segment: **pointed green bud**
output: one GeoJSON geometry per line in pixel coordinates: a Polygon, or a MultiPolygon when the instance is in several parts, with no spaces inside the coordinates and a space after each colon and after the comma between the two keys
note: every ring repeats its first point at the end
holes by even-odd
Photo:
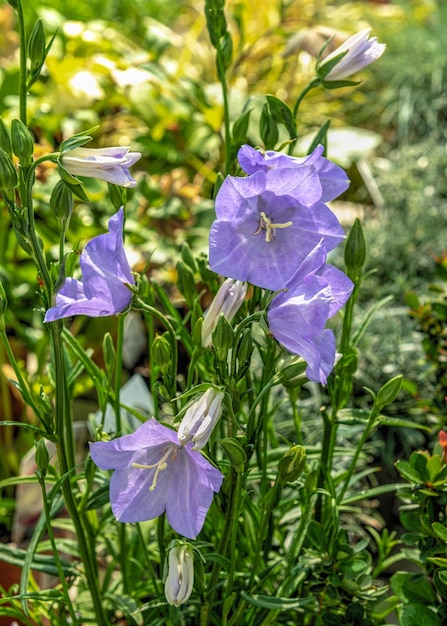
{"type": "Polygon", "coordinates": [[[114,344],[110,333],[106,332],[104,336],[102,345],[103,349],[103,353],[105,368],[109,381],[113,374],[115,368],[116,358],[116,353],[114,344]]]}
{"type": "Polygon", "coordinates": [[[0,120],[0,147],[7,153],[10,158],[12,158],[12,149],[10,133],[8,128],[1,117],[0,120]]]}
{"type": "Polygon", "coordinates": [[[17,171],[11,159],[7,153],[4,149],[0,148],[0,189],[3,191],[11,190],[15,188],[18,184],[18,180],[17,171]]]}
{"type": "Polygon", "coordinates": [[[287,362],[280,371],[281,377],[281,381],[285,388],[289,389],[303,385],[308,380],[305,373],[307,366],[306,362],[304,360],[293,357],[287,360],[287,362]]]}
{"type": "Polygon", "coordinates": [[[220,56],[219,54],[218,59],[219,64],[219,60],[223,65],[221,69],[226,70],[230,66],[232,58],[233,50],[233,46],[232,39],[230,34],[227,30],[219,43],[220,56]]]}
{"type": "Polygon", "coordinates": [[[346,241],[344,255],[348,275],[351,280],[357,280],[364,264],[366,255],[366,244],[360,220],[356,218],[346,241]]]}
{"type": "Polygon", "coordinates": [[[247,456],[242,446],[238,440],[234,438],[223,438],[218,441],[219,445],[221,445],[225,452],[231,464],[239,474],[244,471],[244,467],[247,461],[247,456]]]}
{"type": "Polygon", "coordinates": [[[304,469],[306,461],[306,451],[304,447],[300,445],[295,445],[290,448],[279,461],[278,468],[278,483],[282,486],[288,482],[292,482],[298,479],[304,469]]]}
{"type": "Polygon", "coordinates": [[[42,21],[39,17],[35,23],[32,31],[29,37],[28,44],[28,54],[31,64],[31,73],[33,73],[40,70],[44,62],[46,53],[45,35],[42,21]]]}
{"type": "Polygon", "coordinates": [[[53,189],[50,199],[50,208],[56,215],[60,223],[61,223],[66,227],[70,221],[74,205],[74,200],[72,190],[60,179],[53,189]]]}
{"type": "Polygon", "coordinates": [[[176,263],[177,277],[177,286],[180,292],[184,297],[189,308],[192,308],[194,300],[197,294],[194,273],[190,267],[180,260],[176,263]]]}
{"type": "Polygon", "coordinates": [[[212,343],[216,350],[217,358],[221,361],[226,360],[228,352],[233,346],[234,340],[234,332],[231,325],[223,314],[220,315],[212,335],[212,343]]]}
{"type": "Polygon", "coordinates": [[[240,365],[244,365],[246,363],[250,361],[253,350],[253,343],[251,329],[247,327],[243,332],[239,345],[237,353],[237,357],[240,365]]]}
{"type": "Polygon", "coordinates": [[[34,141],[28,129],[20,119],[13,119],[11,126],[11,139],[13,152],[21,161],[30,162],[34,151],[34,141]]]}
{"type": "Polygon", "coordinates": [[[36,444],[35,459],[37,467],[41,477],[45,477],[49,463],[49,455],[45,440],[41,438],[36,444]]]}
{"type": "Polygon", "coordinates": [[[398,395],[401,389],[403,377],[402,375],[399,375],[386,382],[379,391],[376,398],[376,405],[379,411],[394,401],[398,395]]]}
{"type": "Polygon", "coordinates": [[[160,369],[163,374],[165,374],[168,372],[172,362],[172,355],[171,346],[168,340],[165,335],[157,335],[154,339],[152,343],[151,353],[153,361],[160,369]]]}
{"type": "Polygon", "coordinates": [[[264,104],[260,119],[260,134],[263,142],[266,149],[274,149],[275,145],[277,144],[279,135],[278,131],[277,124],[270,114],[268,105],[264,104]]]}

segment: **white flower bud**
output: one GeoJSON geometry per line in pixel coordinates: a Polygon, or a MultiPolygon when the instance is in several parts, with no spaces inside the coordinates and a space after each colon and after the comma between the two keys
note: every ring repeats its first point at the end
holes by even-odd
{"type": "Polygon", "coordinates": [[[186,544],[176,546],[170,550],[168,561],[168,574],[165,583],[165,595],[166,599],[169,604],[177,607],[187,602],[191,594],[194,581],[193,553],[186,544]]]}
{"type": "Polygon", "coordinates": [[[190,405],[185,414],[180,424],[178,431],[178,438],[181,445],[185,445],[191,441],[194,443],[193,450],[201,450],[206,444],[215,426],[222,415],[224,394],[223,392],[210,387],[201,397],[190,405]]]}
{"type": "Polygon", "coordinates": [[[228,321],[231,322],[244,300],[247,292],[247,285],[243,282],[227,278],[223,283],[205,314],[202,327],[202,343],[203,347],[209,347],[212,343],[212,334],[217,324],[220,315],[223,314],[228,321]]]}

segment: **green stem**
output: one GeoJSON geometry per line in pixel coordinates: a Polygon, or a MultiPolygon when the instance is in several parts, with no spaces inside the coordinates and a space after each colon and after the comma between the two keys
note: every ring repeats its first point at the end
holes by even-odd
{"type": "Polygon", "coordinates": [[[36,474],[41,486],[43,503],[48,536],[51,546],[53,555],[64,595],[64,602],[68,609],[71,619],[71,623],[75,626],[79,624],[70,596],[68,587],[57,547],[51,522],[51,515],[45,484],[45,479],[41,471],[37,470],[36,474]]]}
{"type": "Polygon", "coordinates": [[[365,443],[369,436],[375,424],[375,421],[379,413],[376,404],[370,414],[366,425],[362,433],[362,435],[358,443],[353,457],[347,473],[342,487],[337,497],[337,504],[341,504],[345,493],[348,488],[356,467],[358,459],[365,443]]]}
{"type": "MultiPolygon", "coordinates": [[[[55,420],[55,428],[59,441],[57,448],[61,475],[69,474],[75,468],[74,443],[72,420],[66,384],[65,365],[62,340],[62,324],[59,320],[48,324],[52,341],[56,390],[55,407],[56,411],[55,420]]],[[[107,626],[107,623],[100,594],[94,541],[87,519],[78,509],[70,480],[64,480],[61,486],[66,506],[74,525],[81,558],[83,562],[85,573],[93,604],[98,626],[107,626]]]]}
{"type": "Polygon", "coordinates": [[[168,332],[169,338],[171,345],[171,355],[172,357],[171,366],[170,385],[171,387],[170,392],[173,399],[176,394],[176,381],[178,365],[178,354],[176,333],[171,323],[165,315],[164,315],[154,307],[147,304],[138,298],[134,303],[134,308],[139,309],[151,315],[160,321],[164,325],[168,332]]]}
{"type": "MultiPolygon", "coordinates": [[[[238,525],[237,520],[239,513],[240,498],[243,481],[243,475],[232,468],[231,492],[229,498],[229,506],[224,528],[221,537],[219,547],[217,552],[225,558],[228,554],[230,545],[235,545],[236,541],[235,535],[238,525]]],[[[216,592],[216,588],[219,578],[221,570],[221,565],[219,561],[215,561],[208,584],[209,594],[206,604],[202,609],[200,621],[200,626],[206,626],[210,623],[212,612],[212,608],[216,592]]],[[[232,565],[233,569],[235,566],[235,556],[236,552],[233,552],[232,565]]],[[[228,589],[228,596],[232,589],[228,589]]]]}
{"type": "Polygon", "coordinates": [[[18,26],[20,42],[20,73],[19,96],[19,100],[20,118],[24,125],[27,126],[27,45],[22,0],[17,0],[17,5],[16,9],[18,20],[18,26]]]}
{"type": "Polygon", "coordinates": [[[125,319],[124,315],[118,315],[117,322],[117,329],[116,348],[115,352],[116,356],[115,363],[115,401],[116,431],[118,435],[122,435],[121,409],[120,402],[120,393],[122,381],[122,358],[124,338],[124,323],[125,319]]]}
{"type": "Polygon", "coordinates": [[[320,77],[315,77],[307,84],[299,95],[295,103],[293,110],[293,118],[296,120],[299,108],[302,102],[305,97],[311,90],[315,88],[321,84],[320,77]]]}
{"type": "MultiPolygon", "coordinates": [[[[231,166],[231,143],[230,120],[229,110],[228,93],[228,89],[225,72],[222,68],[218,73],[222,88],[222,92],[224,111],[224,121],[225,143],[225,149],[224,176],[228,176],[231,166]]],[[[219,58],[220,51],[218,49],[217,52],[219,58]]],[[[218,59],[218,68],[220,64],[218,59]]]]}
{"type": "Polygon", "coordinates": [[[44,425],[47,430],[49,433],[52,431],[48,431],[49,426],[44,418],[42,419],[41,411],[34,401],[21,372],[9,343],[5,329],[0,323],[0,335],[9,361],[15,373],[21,394],[25,402],[44,425]]]}

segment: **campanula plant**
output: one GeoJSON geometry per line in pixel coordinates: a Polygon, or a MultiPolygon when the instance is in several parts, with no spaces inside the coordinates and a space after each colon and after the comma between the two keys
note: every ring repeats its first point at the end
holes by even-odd
{"type": "MultiPolygon", "coordinates": [[[[183,245],[180,259],[166,261],[170,283],[151,271],[151,258],[134,262],[127,245],[146,206],[147,174],[140,152],[128,147],[89,148],[93,130],[64,138],[54,151],[38,155],[27,113],[28,90],[39,80],[52,46],[39,19],[29,34],[25,27],[22,0],[9,0],[18,18],[21,51],[19,109],[11,128],[0,134],[0,191],[18,247],[35,266],[36,313],[46,350],[41,384],[32,383],[12,350],[6,327],[8,295],[0,282],[0,336],[21,397],[28,408],[26,422],[14,422],[16,427],[29,429],[36,438],[35,474],[9,482],[36,485],[43,500],[25,552],[13,544],[0,551],[0,558],[21,566],[20,586],[6,590],[0,613],[28,624],[162,625],[193,624],[231,626],[381,624],[394,609],[388,581],[380,577],[396,545],[390,535],[368,532],[359,503],[395,489],[395,485],[374,486],[367,457],[369,437],[378,426],[394,422],[383,413],[401,391],[400,375],[370,393],[369,407],[351,407],[359,334],[353,334],[353,319],[365,258],[365,242],[359,221],[347,233],[329,204],[350,186],[346,172],[328,157],[324,129],[318,132],[307,153],[298,152],[298,108],[310,89],[353,85],[344,80],[378,58],[385,48],[363,30],[328,58],[317,62],[313,79],[293,104],[269,94],[258,125],[262,146],[250,140],[248,108],[235,121],[230,106],[228,72],[233,60],[233,39],[227,24],[225,0],[205,1],[205,19],[222,96],[223,121],[216,139],[222,157],[220,170],[209,177],[214,185],[208,216],[208,253],[183,245]],[[90,202],[88,178],[109,184],[111,208],[101,218],[102,233],[84,237],[67,253],[72,217],[90,202]],[[36,206],[36,172],[41,164],[50,162],[56,181],[47,202],[56,217],[58,246],[48,246],[36,206]],[[144,363],[126,384],[123,364],[128,325],[136,318],[141,322],[144,363]],[[89,444],[76,447],[75,402],[78,382],[86,379],[96,395],[95,411],[81,420],[89,444]],[[84,320],[109,317],[99,342],[99,354],[79,332],[84,320]],[[47,589],[35,579],[34,570],[53,574],[47,589]],[[345,245],[345,267],[331,258],[332,252],[345,245]],[[285,144],[278,143],[278,126],[285,126],[290,136],[285,144]]],[[[437,568],[441,583],[446,568],[437,568]]],[[[415,426],[401,418],[398,425],[415,426]]]]}

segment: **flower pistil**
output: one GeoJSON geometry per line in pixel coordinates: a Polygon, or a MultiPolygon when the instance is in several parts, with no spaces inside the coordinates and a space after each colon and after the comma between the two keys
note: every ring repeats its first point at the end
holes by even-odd
{"type": "Polygon", "coordinates": [[[260,214],[259,226],[257,230],[253,235],[258,235],[262,231],[266,230],[265,238],[265,242],[269,243],[274,240],[277,228],[287,228],[293,224],[292,220],[285,223],[272,223],[272,221],[263,210],[260,214]]]}
{"type": "Polygon", "coordinates": [[[136,463],[132,463],[132,467],[139,469],[147,470],[156,468],[155,469],[153,480],[149,488],[149,491],[154,491],[157,485],[157,481],[159,473],[164,470],[168,467],[168,461],[173,461],[177,456],[177,450],[178,446],[173,445],[169,445],[162,449],[165,452],[158,462],[153,464],[148,465],[144,464],[136,463]],[[172,451],[172,456],[170,456],[172,451]]]}

